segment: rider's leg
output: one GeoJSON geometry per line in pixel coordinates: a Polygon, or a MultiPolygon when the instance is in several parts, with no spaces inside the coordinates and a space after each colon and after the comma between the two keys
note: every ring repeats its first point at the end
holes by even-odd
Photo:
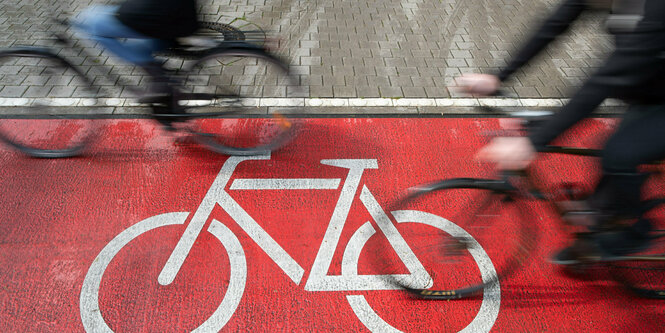
{"type": "MultiPolygon", "coordinates": [[[[592,197],[591,204],[602,212],[606,212],[617,217],[630,219],[640,217],[641,209],[642,186],[647,179],[647,175],[638,172],[638,167],[643,164],[665,159],[665,105],[641,105],[631,107],[616,132],[610,137],[603,150],[602,161],[603,177],[595,193],[592,197]]],[[[644,218],[639,220],[621,232],[622,234],[605,241],[605,246],[617,249],[635,246],[647,240],[647,235],[651,228],[650,222],[644,218]]],[[[601,219],[600,223],[606,222],[601,219]]]]}
{"type": "Polygon", "coordinates": [[[124,60],[139,66],[150,75],[153,81],[149,94],[161,94],[170,95],[171,90],[168,84],[168,78],[160,63],[156,62],[153,56],[154,52],[164,49],[168,46],[168,41],[148,37],[137,32],[123,24],[115,17],[117,6],[92,6],[81,13],[78,19],[74,21],[74,26],[86,33],[93,40],[97,41],[104,47],[124,60]],[[120,39],[127,39],[125,42],[120,39]]]}
{"type": "Polygon", "coordinates": [[[114,54],[131,63],[139,65],[148,64],[154,62],[153,53],[165,47],[167,43],[158,39],[151,38],[133,30],[122,23],[116,18],[115,13],[118,7],[112,6],[92,6],[81,13],[80,17],[74,21],[74,26],[81,30],[114,54]],[[128,42],[123,42],[119,39],[129,38],[128,42]]]}
{"type": "Polygon", "coordinates": [[[619,127],[607,142],[603,150],[602,163],[603,176],[594,193],[588,201],[589,207],[598,212],[595,219],[597,225],[591,229],[597,231],[602,230],[605,224],[618,214],[625,219],[640,217],[634,224],[617,231],[595,233],[593,239],[580,239],[571,246],[562,250],[553,257],[552,262],[560,264],[577,264],[581,255],[589,255],[588,250],[595,247],[596,251],[609,255],[620,255],[638,251],[648,245],[648,234],[651,230],[651,223],[646,219],[639,216],[641,211],[641,188],[647,177],[637,172],[639,165],[665,159],[665,121],[665,106],[652,105],[650,106],[634,106],[628,111],[619,127]]]}

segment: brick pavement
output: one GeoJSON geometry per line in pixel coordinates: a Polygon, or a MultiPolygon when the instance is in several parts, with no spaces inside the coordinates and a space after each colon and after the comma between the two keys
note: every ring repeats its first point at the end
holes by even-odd
{"type": "MultiPolygon", "coordinates": [[[[254,24],[279,35],[286,41],[281,51],[289,59],[305,88],[304,97],[341,99],[341,107],[351,108],[359,101],[374,98],[391,99],[389,107],[396,107],[390,112],[441,112],[441,104],[409,106],[407,101],[443,99],[448,104],[450,98],[463,97],[448,89],[453,78],[461,73],[491,71],[502,66],[520,39],[529,34],[533,23],[555,4],[557,0],[366,0],[199,0],[203,20],[227,23],[241,17],[234,25],[254,24]]],[[[548,48],[538,61],[520,71],[505,87],[515,97],[525,99],[564,99],[593,69],[611,45],[608,36],[597,28],[603,25],[600,15],[588,15],[557,43],[548,48]]],[[[91,4],[104,4],[109,2],[73,0],[66,1],[42,0],[0,0],[0,47],[27,45],[54,47],[49,32],[60,28],[49,23],[48,18],[56,14],[61,17],[72,16],[91,4]]],[[[105,85],[105,98],[124,98],[132,95],[102,78],[105,73],[120,75],[127,84],[140,86],[146,79],[139,70],[120,61],[109,54],[91,46],[86,50],[90,57],[55,46],[57,52],[81,67],[97,82],[105,85]]],[[[20,77],[0,72],[0,97],[26,97],[29,92],[35,93],[38,89],[21,89],[16,82],[23,84],[20,77]]],[[[111,104],[119,112],[132,112],[127,103],[111,104]]],[[[74,97],[75,89],[62,89],[58,92],[65,97],[70,91],[74,97]]],[[[312,113],[321,108],[311,108],[312,113]]]]}

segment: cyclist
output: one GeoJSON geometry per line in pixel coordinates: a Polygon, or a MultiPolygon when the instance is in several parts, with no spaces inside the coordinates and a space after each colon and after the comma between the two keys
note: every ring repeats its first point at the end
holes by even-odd
{"type": "Polygon", "coordinates": [[[175,38],[188,36],[194,33],[198,28],[196,0],[126,0],[118,6],[93,6],[85,10],[73,24],[107,49],[126,61],[139,66],[147,72],[153,79],[154,83],[149,89],[150,93],[170,93],[167,82],[167,78],[161,64],[154,59],[153,53],[167,47],[175,38]]]}
{"type": "MultiPolygon", "coordinates": [[[[566,31],[569,26],[584,11],[601,7],[612,12],[606,21],[609,32],[614,35],[615,48],[603,64],[581,87],[561,110],[525,137],[510,137],[496,138],[478,152],[477,158],[495,162],[500,169],[524,169],[534,160],[537,151],[580,120],[588,116],[607,98],[621,98],[630,105],[619,127],[605,144],[601,158],[602,177],[590,199],[585,204],[598,213],[593,216],[597,227],[602,227],[610,217],[627,219],[639,217],[641,187],[646,177],[638,172],[638,166],[665,158],[665,68],[665,0],[564,0],[501,72],[496,75],[484,74],[469,74],[457,78],[462,91],[477,95],[487,95],[495,93],[502,82],[542,50],[559,35],[566,31]]],[[[651,222],[642,218],[629,226],[609,232],[596,233],[591,242],[598,255],[609,257],[638,251],[645,248],[649,242],[647,234],[651,228],[651,222]]],[[[561,264],[577,263],[584,241],[579,240],[554,256],[553,262],[561,264]]]]}

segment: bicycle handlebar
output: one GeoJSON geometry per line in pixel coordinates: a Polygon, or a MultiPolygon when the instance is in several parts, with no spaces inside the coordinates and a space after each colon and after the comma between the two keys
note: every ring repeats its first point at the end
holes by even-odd
{"type": "MultiPolygon", "coordinates": [[[[520,110],[516,111],[508,110],[502,107],[486,105],[481,105],[478,107],[487,112],[495,115],[521,119],[521,130],[504,130],[490,131],[483,134],[488,137],[509,136],[522,136],[527,132],[536,128],[549,117],[553,115],[554,111],[540,110],[520,110]]],[[[537,150],[541,153],[553,153],[595,157],[600,156],[601,149],[566,147],[549,145],[537,150]]],[[[505,92],[499,91],[492,96],[501,97],[506,96],[505,92]]]]}

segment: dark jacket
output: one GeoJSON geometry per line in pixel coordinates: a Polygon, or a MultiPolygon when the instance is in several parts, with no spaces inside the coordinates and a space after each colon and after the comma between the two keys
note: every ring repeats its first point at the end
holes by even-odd
{"type": "MultiPolygon", "coordinates": [[[[643,104],[665,104],[665,0],[646,0],[642,19],[629,31],[614,31],[615,49],[601,66],[583,85],[563,108],[540,128],[529,135],[533,145],[539,148],[547,144],[575,123],[588,116],[607,98],[620,98],[630,103],[643,104]]],[[[588,0],[565,0],[544,23],[502,71],[498,75],[502,81],[541,51],[556,37],[566,31],[569,26],[584,11],[589,9],[588,0]]]]}
{"type": "Polygon", "coordinates": [[[135,30],[149,37],[164,39],[171,39],[191,35],[198,27],[196,0],[128,0],[121,4],[117,13],[117,17],[122,23],[135,30]]]}

